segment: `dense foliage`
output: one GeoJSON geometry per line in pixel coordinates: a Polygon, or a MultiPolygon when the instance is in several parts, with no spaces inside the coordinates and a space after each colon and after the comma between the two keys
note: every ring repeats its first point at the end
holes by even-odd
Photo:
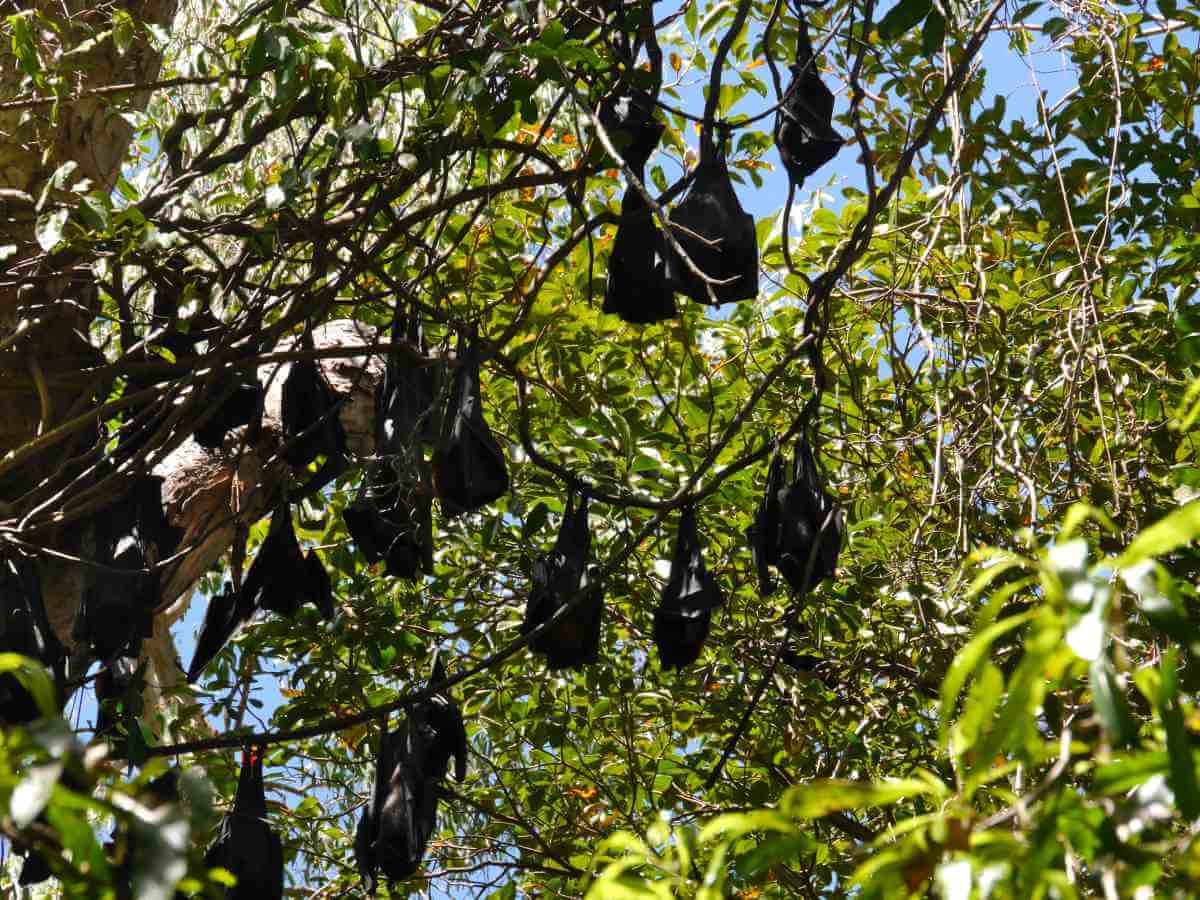
{"type": "MultiPolygon", "coordinates": [[[[148,470],[186,440],[204,405],[190,389],[223,368],[267,366],[312,324],[352,318],[368,336],[346,356],[381,355],[396,306],[420,316],[435,357],[478,327],[485,417],[507,456],[510,491],[480,513],[435,518],[434,574],[416,583],[390,578],[355,550],[340,514],[357,497],[365,457],[295,507],[297,533],[333,576],[336,616],[258,617],[199,677],[153,706],[124,752],[143,764],[131,773],[71,740],[43,671],[10,654],[0,664],[35,688],[49,719],[3,732],[0,772],[6,834],[47,851],[66,896],[98,897],[132,870],[139,898],[217,890],[202,855],[234,790],[240,746],[264,744],[269,817],[282,838],[292,896],[346,896],[359,889],[351,851],[385,721],[424,687],[431,651],[440,647],[469,735],[469,777],[447,785],[425,867],[392,895],[621,897],[1188,896],[1200,875],[1196,637],[1200,467],[1196,455],[1200,243],[1199,14],[1170,0],[1152,6],[836,1],[803,8],[847,148],[795,192],[781,172],[771,132],[797,42],[797,9],[777,0],[687,1],[650,10],[661,48],[663,140],[644,172],[655,205],[677,202],[696,163],[705,104],[730,134],[727,155],[742,205],[755,214],[761,275],[757,298],[713,309],[678,295],[676,319],[631,326],[600,310],[626,176],[596,139],[593,111],[617,81],[650,84],[654,53],[623,62],[623,49],[644,30],[644,3],[229,2],[185,4],[173,27],[142,35],[166,57],[145,113],[113,105],[137,130],[116,190],[96,189],[65,163],[36,204],[36,255],[11,245],[15,280],[45,261],[87,271],[99,289],[87,337],[103,356],[80,384],[107,427],[95,446],[113,455],[139,389],[170,410],[132,456],[148,470]],[[762,594],[747,540],[776,436],[794,441],[810,400],[819,466],[846,519],[836,574],[805,596],[786,587],[762,594]],[[599,662],[552,672],[524,646],[523,614],[536,558],[553,544],[571,490],[586,487],[605,609],[599,662]],[[725,596],[698,662],[667,673],[652,646],[653,622],[684,504],[694,504],[705,565],[725,596]],[[178,302],[178,319],[208,332],[207,370],[146,346],[165,307],[178,302]],[[170,758],[184,768],[181,806],[146,798],[170,758]],[[1012,91],[1014,80],[1036,82],[1047,58],[1057,66],[1054,91],[1012,91]]],[[[127,47],[143,26],[118,3],[88,35],[66,34],[36,8],[7,17],[4,37],[21,74],[5,96],[45,112],[71,93],[97,42],[127,47]]],[[[65,466],[0,506],[0,545],[53,549],[63,527],[103,509],[108,473],[65,466]]],[[[237,552],[200,581],[196,606],[221,593],[237,552]]],[[[0,478],[36,458],[36,442],[0,463],[0,478]]],[[[196,617],[174,627],[181,654],[191,655],[196,617]]],[[[249,559],[267,534],[266,517],[249,529],[249,559]]],[[[80,412],[64,426],[92,441],[80,412]]]]}

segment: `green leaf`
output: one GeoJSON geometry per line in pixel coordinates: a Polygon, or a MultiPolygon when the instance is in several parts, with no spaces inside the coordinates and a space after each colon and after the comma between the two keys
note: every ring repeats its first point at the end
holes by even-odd
{"type": "Polygon", "coordinates": [[[1157,557],[1187,544],[1200,535],[1200,500],[1193,500],[1142,531],[1114,563],[1116,568],[1121,569],[1129,567],[1150,557],[1157,557]]]}
{"type": "Polygon", "coordinates": [[[1169,758],[1167,753],[1159,751],[1140,753],[1126,758],[1118,759],[1099,767],[1093,777],[1093,784],[1097,792],[1104,797],[1127,793],[1130,789],[1143,783],[1152,776],[1166,773],[1169,766],[1169,758]]]}
{"type": "Polygon", "coordinates": [[[943,796],[946,792],[945,787],[933,777],[917,779],[885,780],[873,783],[838,780],[825,780],[789,789],[782,798],[780,806],[790,816],[807,819],[820,818],[833,812],[889,805],[907,797],[923,795],[943,796]]]}
{"type": "Polygon", "coordinates": [[[811,853],[813,841],[805,835],[798,833],[772,835],[759,842],[750,852],[741,855],[734,863],[734,869],[741,878],[752,879],[764,873],[775,866],[792,861],[800,857],[802,853],[811,853]]]}
{"type": "Polygon", "coordinates": [[[565,39],[565,27],[561,22],[556,19],[550,22],[546,27],[541,36],[541,42],[547,47],[551,49],[556,49],[562,45],[565,39]]]}
{"type": "Polygon", "coordinates": [[[967,644],[954,659],[943,682],[940,709],[940,717],[943,745],[946,740],[948,727],[959,696],[967,680],[983,661],[991,646],[999,637],[1023,625],[1033,617],[1035,611],[1031,610],[1017,615],[1005,618],[987,628],[967,644]]]}
{"type": "Polygon", "coordinates": [[[31,767],[13,790],[8,812],[18,829],[28,827],[42,812],[49,801],[54,788],[62,774],[63,765],[60,761],[31,767]]]}
{"type": "Polygon", "coordinates": [[[24,688],[31,694],[43,717],[54,717],[57,713],[57,705],[54,686],[50,674],[41,664],[30,658],[13,653],[0,653],[0,674],[9,673],[13,674],[24,688]]]}
{"type": "Polygon", "coordinates": [[[945,39],[946,22],[944,17],[940,11],[935,8],[930,11],[926,19],[922,31],[922,50],[927,57],[933,57],[941,50],[945,39]]]}
{"type": "Polygon", "coordinates": [[[791,831],[793,826],[787,817],[772,811],[763,810],[747,813],[733,813],[722,815],[711,821],[700,831],[699,838],[701,843],[710,843],[719,835],[729,838],[735,838],[754,831],[791,831]]]}
{"type": "Polygon", "coordinates": [[[119,52],[123,54],[127,52],[132,44],[136,34],[136,25],[133,18],[127,10],[119,8],[113,12],[113,33],[114,43],[119,52]]]}
{"type": "Polygon", "coordinates": [[[34,14],[33,10],[28,10],[6,18],[11,34],[11,48],[23,72],[30,77],[37,77],[41,71],[41,62],[36,48],[34,30],[32,22],[34,14]]]}
{"type": "Polygon", "coordinates": [[[1191,744],[1185,725],[1178,690],[1178,681],[1176,665],[1177,651],[1176,647],[1170,647],[1164,652],[1161,665],[1162,679],[1159,690],[1158,711],[1166,733],[1169,768],[1168,781],[1174,793],[1176,804],[1183,815],[1190,820],[1200,816],[1200,795],[1191,744]]]}
{"type": "Polygon", "coordinates": [[[64,209],[58,209],[50,213],[39,216],[35,228],[35,235],[38,242],[44,251],[51,252],[63,242],[64,231],[68,218],[68,211],[64,209]]]}
{"type": "Polygon", "coordinates": [[[900,0],[883,18],[878,25],[878,32],[881,40],[888,41],[895,40],[920,22],[929,14],[932,7],[931,0],[900,0]]]}
{"type": "Polygon", "coordinates": [[[1116,747],[1125,746],[1132,742],[1136,734],[1136,728],[1125,703],[1115,671],[1110,660],[1104,655],[1091,662],[1089,669],[1089,678],[1092,690],[1094,707],[1098,717],[1108,736],[1109,742],[1116,747]]]}

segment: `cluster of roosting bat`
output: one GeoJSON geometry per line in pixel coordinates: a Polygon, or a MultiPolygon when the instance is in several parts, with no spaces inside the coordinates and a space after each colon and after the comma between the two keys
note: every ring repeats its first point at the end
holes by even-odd
{"type": "MultiPolygon", "coordinates": [[[[841,523],[835,502],[826,491],[806,436],[800,437],[790,467],[777,445],[770,467],[765,492],[747,535],[763,596],[774,591],[769,567],[775,567],[795,592],[808,592],[834,573],[841,544],[841,523]]],[[[550,669],[579,668],[598,659],[604,602],[598,568],[589,564],[590,535],[587,498],[570,495],[554,547],[535,561],[521,633],[532,633],[530,651],[545,656],[550,669]]],[[[653,618],[653,639],[663,669],[679,669],[696,661],[708,635],[712,613],[726,601],[723,593],[704,564],[694,505],[684,505],[679,521],[668,577],[653,618]]]]}
{"type": "MultiPolygon", "coordinates": [[[[428,356],[420,320],[397,309],[383,378],[375,393],[375,456],[365,470],[359,493],[342,513],[350,537],[369,563],[383,563],[388,576],[416,580],[433,573],[433,499],[447,519],[480,509],[503,496],[510,484],[504,456],[483,415],[478,337],[461,333],[452,374],[442,359],[428,356]]],[[[706,118],[701,131],[700,156],[685,196],[669,211],[664,235],[645,187],[645,169],[666,129],[655,117],[659,83],[651,90],[617,87],[601,102],[596,118],[629,177],[609,265],[603,310],[632,323],[652,323],[676,316],[675,293],[714,306],[754,298],[758,288],[758,252],[754,221],[738,202],[725,158],[725,133],[706,118]]],[[[210,601],[187,676],[193,682],[240,628],[263,610],[293,618],[305,603],[330,620],[335,612],[331,582],[315,550],[302,551],[293,526],[291,503],[323,488],[349,467],[347,441],[338,417],[342,402],[313,358],[311,328],[300,339],[304,358],[290,364],[281,393],[282,455],[305,479],[277,498],[265,538],[243,581],[237,577],[210,601]]],[[[109,740],[131,730],[141,710],[142,672],[138,659],[160,598],[155,567],[178,551],[181,535],[164,517],[160,479],[145,474],[127,483],[126,493],[93,520],[90,570],[73,636],[102,667],[94,682],[99,706],[95,735],[109,740]]],[[[393,881],[417,871],[436,825],[437,802],[451,757],[459,782],[465,777],[467,742],[461,713],[447,695],[436,694],[411,706],[397,730],[383,732],[373,788],[358,825],[354,850],[365,887],[373,895],[379,873],[393,881]]],[[[841,541],[837,509],[822,483],[806,433],[788,463],[778,445],[769,466],[766,490],[747,535],[762,594],[773,592],[772,566],[795,592],[807,592],[834,573],[841,541]]],[[[545,656],[549,669],[579,668],[598,659],[605,596],[598,568],[591,561],[587,493],[570,493],[554,547],[535,559],[522,626],[532,652],[545,656]]],[[[653,617],[653,637],[663,669],[687,667],[698,658],[724,594],[705,567],[694,505],[681,509],[668,579],[653,617]]],[[[282,843],[266,821],[261,751],[246,750],[234,804],[205,860],[235,873],[230,898],[283,897],[282,843]]],[[[795,64],[775,120],[774,140],[793,187],[831,160],[844,141],[832,127],[833,96],[817,74],[815,56],[801,15],[795,64]]],[[[68,656],[47,622],[36,564],[30,556],[0,556],[0,649],[38,659],[53,672],[61,695],[68,656]]],[[[261,381],[230,370],[216,371],[200,385],[204,402],[192,436],[202,448],[220,449],[236,427],[252,442],[261,428],[265,391],[261,381]]],[[[24,724],[39,716],[33,697],[12,673],[0,674],[0,723],[24,724]]],[[[170,327],[158,339],[183,364],[198,363],[197,340],[170,327]]],[[[151,434],[168,413],[154,405],[130,408],[139,435],[151,434]]],[[[30,851],[20,879],[23,885],[50,877],[46,861],[30,851]]],[[[123,439],[125,452],[137,451],[137,437],[123,439]]],[[[429,683],[446,681],[438,662],[429,683]]],[[[131,377],[127,391],[150,386],[131,377]]],[[[173,320],[175,309],[154,311],[173,320]]],[[[661,50],[650,57],[661,69],[661,50]]]]}
{"type": "MultiPolygon", "coordinates": [[[[428,359],[419,321],[397,314],[390,331],[394,346],[375,394],[376,459],[368,466],[358,497],[344,509],[343,518],[350,536],[369,563],[384,562],[388,575],[412,580],[433,572],[432,500],[436,497],[447,519],[484,507],[508,490],[507,466],[499,445],[483,417],[477,340],[473,334],[460,341],[448,398],[442,406],[444,374],[441,364],[428,359]]],[[[193,682],[240,627],[263,609],[293,617],[303,603],[312,603],[327,620],[335,615],[330,581],[315,550],[302,551],[295,534],[289,501],[284,500],[275,508],[266,537],[239,590],[230,585],[210,602],[187,677],[193,682]]],[[[283,385],[282,420],[287,461],[302,468],[324,457],[316,472],[298,492],[302,495],[322,487],[347,467],[345,439],[337,414],[340,401],[311,359],[295,363],[283,385]]]]}
{"type": "MultiPolygon", "coordinates": [[[[758,296],[758,252],[754,218],[741,207],[725,161],[724,138],[714,140],[712,123],[706,119],[701,130],[699,159],[687,194],[667,215],[668,236],[659,231],[645,188],[645,168],[666,128],[654,117],[659,81],[652,91],[617,88],[600,103],[596,118],[620,157],[631,180],[623,195],[619,222],[609,261],[603,311],[640,325],[674,318],[676,292],[702,304],[723,305],[758,296]]],[[[817,73],[815,56],[801,16],[795,63],[791,66],[792,78],[778,107],[773,139],[794,188],[832,159],[845,142],[832,125],[834,97],[817,73]]]]}

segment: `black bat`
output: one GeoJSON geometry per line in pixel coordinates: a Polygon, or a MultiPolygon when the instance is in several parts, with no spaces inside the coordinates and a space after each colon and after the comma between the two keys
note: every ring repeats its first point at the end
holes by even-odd
{"type": "Polygon", "coordinates": [[[96,677],[94,686],[97,703],[97,718],[94,734],[96,740],[115,741],[118,737],[118,728],[123,723],[130,727],[138,727],[129,721],[140,716],[143,708],[142,691],[144,684],[143,670],[136,657],[119,656],[102,668],[96,677]]]}
{"type": "Polygon", "coordinates": [[[539,556],[533,567],[532,582],[521,631],[527,634],[551,618],[560,608],[585,592],[586,599],[550,629],[529,643],[531,652],[545,656],[550,669],[572,668],[577,669],[598,659],[603,609],[603,594],[598,580],[585,572],[591,537],[588,525],[588,503],[586,495],[575,506],[575,496],[571,493],[554,547],[550,552],[539,556]]]}
{"type": "Polygon", "coordinates": [[[100,555],[114,557],[119,553],[118,546],[125,538],[132,535],[148,550],[152,548],[154,561],[162,561],[176,552],[185,530],[171,525],[166,515],[162,494],[164,478],[152,475],[142,475],[135,478],[120,500],[102,511],[96,518],[98,537],[98,551],[100,555]]]}
{"type": "Polygon", "coordinates": [[[265,609],[293,618],[303,604],[312,602],[326,620],[333,618],[334,610],[330,580],[314,551],[310,550],[306,558],[302,552],[294,531],[289,504],[283,501],[273,512],[267,535],[248,571],[242,587],[242,611],[265,609]]]}
{"type": "MultiPolygon", "coordinates": [[[[41,883],[51,878],[53,873],[44,855],[35,848],[26,846],[19,846],[15,840],[12,848],[25,858],[18,881],[18,885],[25,886],[41,883]]],[[[44,817],[39,817],[39,821],[45,823],[44,817]]]]}
{"type": "Polygon", "coordinates": [[[768,595],[773,589],[767,566],[774,565],[794,591],[811,591],[824,579],[834,574],[841,543],[841,521],[833,500],[825,491],[807,437],[803,434],[797,444],[790,471],[782,454],[777,447],[770,465],[766,489],[753,524],[747,531],[762,593],[768,595]],[[810,579],[803,577],[816,546],[810,579]]]}
{"type": "Polygon", "coordinates": [[[381,869],[390,880],[401,880],[415,873],[419,867],[428,841],[435,827],[436,809],[430,810],[422,789],[425,778],[410,744],[410,735],[406,723],[399,730],[382,735],[372,794],[360,817],[355,836],[356,863],[366,895],[375,896],[377,886],[377,872],[381,869]]]}
{"type": "MultiPolygon", "coordinates": [[[[444,364],[440,359],[425,365],[419,364],[398,350],[392,350],[387,356],[384,376],[374,391],[376,455],[394,455],[407,453],[418,443],[435,444],[440,434],[442,409],[439,404],[445,372],[444,364]]],[[[416,315],[404,316],[397,305],[391,328],[391,343],[405,342],[423,356],[428,356],[421,321],[416,315]]]]}
{"type": "Polygon", "coordinates": [[[601,101],[597,115],[601,125],[628,166],[636,172],[641,173],[658,144],[665,130],[665,125],[654,118],[654,98],[645,91],[635,89],[627,93],[615,90],[601,101]]]}
{"type": "Polygon", "coordinates": [[[210,867],[221,867],[232,873],[237,879],[236,885],[226,889],[225,900],[283,900],[284,864],[281,840],[266,821],[266,807],[261,750],[247,750],[244,754],[233,811],[224,817],[216,840],[206,853],[205,864],[210,867]]]}
{"type": "Polygon", "coordinates": [[[769,567],[778,563],[778,540],[781,512],[781,492],[785,486],[786,464],[777,444],[769,467],[766,489],[758,507],[753,524],[747,529],[746,536],[750,544],[761,596],[770,596],[775,588],[769,567]]]}
{"type": "Polygon", "coordinates": [[[668,284],[664,240],[654,220],[653,212],[639,191],[630,186],[623,195],[621,215],[609,260],[605,294],[602,312],[618,315],[623,321],[635,324],[645,324],[673,318],[676,314],[674,293],[668,284]]]}
{"type": "Polygon", "coordinates": [[[386,572],[391,576],[413,580],[433,572],[432,490],[427,464],[421,460],[415,464],[416,476],[397,484],[398,476],[390,484],[377,474],[367,473],[357,499],[343,510],[343,518],[352,539],[370,563],[386,560],[386,572]]]}
{"type": "Polygon", "coordinates": [[[831,160],[845,143],[844,139],[832,126],[834,96],[818,76],[816,62],[805,22],[801,17],[798,36],[796,60],[791,67],[792,76],[777,113],[774,130],[774,140],[784,166],[794,186],[798,189],[807,178],[831,160]]]}
{"type": "MultiPolygon", "coordinates": [[[[292,363],[282,388],[281,411],[283,435],[285,440],[284,455],[289,464],[297,468],[306,467],[321,455],[325,455],[325,461],[314,475],[295,495],[300,496],[318,490],[331,481],[348,466],[346,440],[339,418],[341,401],[322,373],[316,361],[310,356],[292,363]]],[[[301,340],[301,350],[307,354],[315,352],[311,332],[306,330],[301,340]]]]}
{"type": "MultiPolygon", "coordinates": [[[[37,567],[33,559],[16,555],[0,556],[0,652],[18,653],[37,660],[51,670],[60,692],[64,674],[65,651],[49,624],[43,601],[37,567]]],[[[42,715],[33,697],[13,673],[4,673],[0,678],[0,723],[12,725],[30,723],[42,715]]]]}
{"type": "Polygon", "coordinates": [[[503,496],[508,490],[509,480],[504,456],[484,417],[480,392],[480,364],[476,333],[460,337],[452,390],[440,440],[432,459],[434,493],[440,500],[443,514],[450,519],[481,508],[503,496]]]}
{"type": "MultiPolygon", "coordinates": [[[[461,782],[466,776],[467,738],[461,712],[448,696],[437,695],[413,705],[406,718],[394,732],[385,732],[381,740],[372,795],[364,809],[356,830],[355,855],[366,893],[374,897],[378,871],[391,881],[399,881],[409,877],[419,869],[429,840],[436,827],[438,793],[451,757],[455,759],[455,778],[461,782]]],[[[435,664],[429,683],[434,685],[446,679],[439,659],[435,664]]]]}
{"type": "MultiPolygon", "coordinates": [[[[676,311],[673,292],[667,283],[665,245],[649,206],[640,192],[631,185],[627,188],[622,200],[621,216],[608,266],[608,274],[602,311],[618,315],[624,321],[636,324],[652,323],[675,317],[676,311]]],[[[598,119],[630,169],[644,183],[644,169],[666,127],[653,117],[654,97],[645,91],[635,90],[629,93],[612,92],[599,104],[598,119]]]]}
{"type": "Polygon", "coordinates": [[[235,428],[261,421],[265,391],[260,381],[232,372],[220,377],[206,397],[206,403],[216,404],[216,408],[203,424],[193,432],[193,438],[201,446],[207,449],[221,449],[228,432],[235,428]]]}
{"type": "Polygon", "coordinates": [[[685,506],[681,516],[668,580],[654,617],[653,637],[664,669],[681,668],[692,663],[698,658],[708,634],[712,611],[725,602],[724,594],[704,566],[694,510],[691,506],[685,506]]]}
{"type": "Polygon", "coordinates": [[[87,645],[92,656],[104,663],[120,655],[138,657],[141,640],[151,635],[153,613],[160,600],[158,578],[150,567],[174,553],[183,531],[170,525],[165,514],[161,497],[162,479],[155,476],[138,477],[122,499],[100,513],[95,519],[96,559],[104,568],[93,573],[84,592],[74,629],[76,639],[87,645]]]}
{"type": "MultiPolygon", "coordinates": [[[[432,476],[419,445],[433,442],[441,429],[441,413],[437,401],[441,393],[443,370],[441,363],[430,366],[417,365],[398,351],[390,352],[384,378],[375,392],[375,442],[379,461],[367,467],[358,497],[343,511],[343,518],[353,541],[371,564],[385,559],[388,575],[414,580],[433,571],[432,476]]],[[[424,355],[426,350],[419,320],[415,316],[404,318],[398,306],[390,329],[393,343],[405,341],[424,355]]]]}
{"type": "Polygon", "coordinates": [[[669,214],[672,235],[695,266],[707,276],[720,282],[711,284],[714,300],[709,297],[709,284],[695,274],[675,249],[668,245],[667,276],[670,286],[697,302],[718,305],[756,297],[758,281],[758,251],[754,218],[742,209],[733,187],[723,154],[718,152],[710,139],[702,139],[700,161],[692,184],[686,196],[669,214]]]}
{"type": "Polygon", "coordinates": [[[826,492],[806,435],[802,435],[797,444],[792,466],[790,483],[779,492],[780,512],[776,564],[778,570],[794,591],[812,591],[823,579],[834,576],[841,545],[841,518],[833,498],[826,492]],[[804,579],[815,544],[815,554],[809,579],[804,579]]]}
{"type": "Polygon", "coordinates": [[[188,683],[194,683],[208,664],[215,657],[241,626],[252,618],[256,610],[252,604],[244,601],[245,593],[235,591],[231,583],[227,581],[222,592],[210,598],[191,663],[187,669],[188,683]]]}

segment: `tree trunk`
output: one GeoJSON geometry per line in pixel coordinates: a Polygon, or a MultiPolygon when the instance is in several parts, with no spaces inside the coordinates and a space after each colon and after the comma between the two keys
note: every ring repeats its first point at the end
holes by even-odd
{"type": "MultiPolygon", "coordinates": [[[[89,260],[44,253],[35,236],[38,215],[53,210],[54,194],[40,211],[37,205],[54,173],[67,162],[77,165],[66,184],[90,180],[92,188],[113,189],[128,152],[133,130],[119,112],[145,109],[150,90],[96,95],[96,89],[112,85],[145,84],[157,79],[162,59],[141,27],[123,53],[110,36],[74,58],[79,65],[69,76],[68,97],[51,117],[51,104],[25,102],[38,97],[19,58],[5,47],[0,53],[0,326],[0,461],[62,424],[68,409],[79,401],[79,371],[104,364],[103,354],[87,340],[98,309],[89,260]]],[[[152,663],[149,701],[157,702],[161,690],[183,682],[169,628],[184,612],[195,581],[216,562],[233,542],[237,521],[253,521],[265,513],[268,499],[287,474],[285,464],[270,461],[279,445],[278,404],[282,374],[263,369],[264,382],[273,376],[262,437],[256,446],[214,453],[187,441],[155,468],[165,478],[164,499],[171,522],[184,528],[188,553],[161,572],[162,599],[153,637],[142,650],[152,663]]],[[[37,54],[51,68],[69,51],[112,26],[112,11],[125,8],[138,22],[169,28],[176,13],[176,0],[132,0],[95,6],[74,0],[38,4],[31,18],[37,54]]],[[[72,653],[72,668],[77,676],[90,662],[74,645],[72,629],[91,570],[85,564],[41,557],[43,592],[52,627],[72,653]]],[[[340,414],[353,450],[370,452],[371,393],[382,368],[377,359],[328,360],[321,364],[336,390],[351,396],[340,414]]],[[[17,501],[80,450],[78,439],[53,442],[0,479],[0,527],[24,540],[19,522],[30,510],[17,501]]],[[[88,530],[76,523],[38,535],[36,543],[88,558],[93,548],[88,530]]],[[[315,336],[317,347],[368,343],[375,335],[360,335],[354,322],[325,325],[315,336]]]]}

